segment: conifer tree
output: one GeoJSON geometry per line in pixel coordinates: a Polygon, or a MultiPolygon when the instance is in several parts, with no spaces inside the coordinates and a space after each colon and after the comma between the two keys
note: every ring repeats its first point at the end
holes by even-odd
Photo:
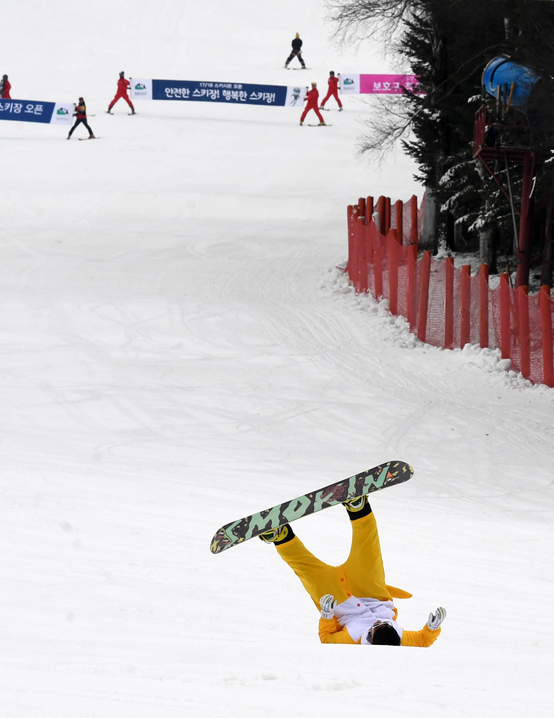
{"type": "MultiPolygon", "coordinates": [[[[481,253],[494,266],[496,250],[502,263],[512,252],[516,232],[511,208],[496,183],[472,157],[474,113],[484,101],[494,104],[493,98],[482,93],[481,79],[484,68],[496,56],[505,55],[531,69],[541,77],[524,112],[513,108],[512,116],[521,115],[516,122],[533,126],[532,144],[538,152],[534,235],[540,249],[554,222],[552,165],[544,162],[554,143],[554,94],[550,74],[554,65],[554,15],[554,2],[541,0],[378,0],[336,0],[331,4],[339,36],[378,39],[388,38],[389,46],[401,58],[402,70],[418,75],[425,94],[383,99],[379,110],[368,121],[367,132],[359,143],[361,151],[386,150],[402,137],[405,151],[415,159],[418,167],[418,178],[436,201],[438,230],[434,238],[435,247],[442,239],[451,250],[477,250],[481,243],[481,253]],[[538,226],[543,222],[542,235],[538,226]]],[[[496,166],[502,182],[510,181],[515,203],[521,202],[521,167],[514,166],[507,169],[496,166]]]]}

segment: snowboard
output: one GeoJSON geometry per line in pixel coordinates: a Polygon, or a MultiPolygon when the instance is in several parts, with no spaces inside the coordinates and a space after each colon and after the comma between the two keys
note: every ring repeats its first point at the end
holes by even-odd
{"type": "Polygon", "coordinates": [[[294,499],[282,503],[260,512],[229,523],[220,528],[212,538],[210,548],[212,553],[217,554],[257,536],[303,517],[342,503],[348,500],[405,482],[413,476],[413,468],[406,463],[399,461],[390,461],[294,499]]]}
{"type": "Polygon", "coordinates": [[[319,127],[324,126],[328,127],[333,125],[326,123],[324,125],[316,124],[311,124],[309,123],[305,126],[314,127],[319,127]]]}

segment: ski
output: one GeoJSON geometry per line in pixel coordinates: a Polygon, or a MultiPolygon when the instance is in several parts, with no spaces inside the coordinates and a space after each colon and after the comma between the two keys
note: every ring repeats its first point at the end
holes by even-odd
{"type": "Polygon", "coordinates": [[[326,123],[322,125],[320,124],[309,124],[309,123],[305,126],[314,127],[319,127],[324,126],[326,127],[333,126],[333,125],[326,123]]]}
{"type": "Polygon", "coordinates": [[[212,553],[217,554],[257,536],[308,515],[342,503],[348,500],[402,483],[410,479],[414,471],[407,463],[399,461],[390,461],[302,496],[287,501],[260,512],[229,523],[219,528],[211,540],[210,549],[212,553]]]}
{"type": "Polygon", "coordinates": [[[92,138],[76,138],[80,141],[86,141],[94,139],[99,139],[101,138],[96,136],[92,138]]]}

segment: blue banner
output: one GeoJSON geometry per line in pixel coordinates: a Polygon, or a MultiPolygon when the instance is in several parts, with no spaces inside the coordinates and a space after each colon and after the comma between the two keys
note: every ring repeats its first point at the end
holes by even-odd
{"type": "Polygon", "coordinates": [[[165,100],[185,102],[209,102],[242,105],[283,106],[301,106],[307,89],[301,86],[256,85],[252,84],[219,82],[142,79],[131,78],[131,99],[160,100],[165,100]]]}
{"type": "Polygon", "coordinates": [[[0,99],[0,120],[40,123],[57,124],[71,124],[74,108],[74,104],[70,103],[58,103],[27,100],[7,99],[0,99]]]}

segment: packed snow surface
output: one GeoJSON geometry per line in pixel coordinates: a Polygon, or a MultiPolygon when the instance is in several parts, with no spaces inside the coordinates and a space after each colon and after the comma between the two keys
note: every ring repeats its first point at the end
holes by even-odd
{"type": "MultiPolygon", "coordinates": [[[[97,141],[67,142],[64,128],[1,121],[0,232],[0,712],[3,718],[122,718],[305,716],[497,717],[552,714],[554,397],[552,390],[525,382],[491,351],[443,351],[419,344],[381,302],[354,294],[341,270],[347,255],[346,205],[365,195],[422,196],[411,162],[399,154],[380,166],[357,158],[355,145],[373,103],[348,96],[341,114],[330,100],[329,129],[299,128],[297,109],[138,101],[136,118],[120,100],[111,117],[105,113],[121,69],[127,76],[274,84],[317,83],[324,92],[329,71],[404,72],[372,42],[336,48],[322,0],[278,3],[99,0],[92,6],[20,0],[3,17],[1,73],[9,73],[14,98],[72,102],[84,95],[97,141]],[[407,460],[415,469],[413,481],[373,496],[388,581],[415,594],[410,601],[398,601],[400,625],[418,631],[439,604],[449,611],[442,634],[430,650],[320,645],[317,635],[318,614],[296,578],[271,547],[254,540],[215,557],[208,547],[218,526],[391,459],[407,460]],[[283,65],[296,31],[304,40],[305,72],[285,71],[283,65]]],[[[315,553],[332,564],[344,561],[351,529],[341,506],[295,523],[296,531],[315,553]]]]}

